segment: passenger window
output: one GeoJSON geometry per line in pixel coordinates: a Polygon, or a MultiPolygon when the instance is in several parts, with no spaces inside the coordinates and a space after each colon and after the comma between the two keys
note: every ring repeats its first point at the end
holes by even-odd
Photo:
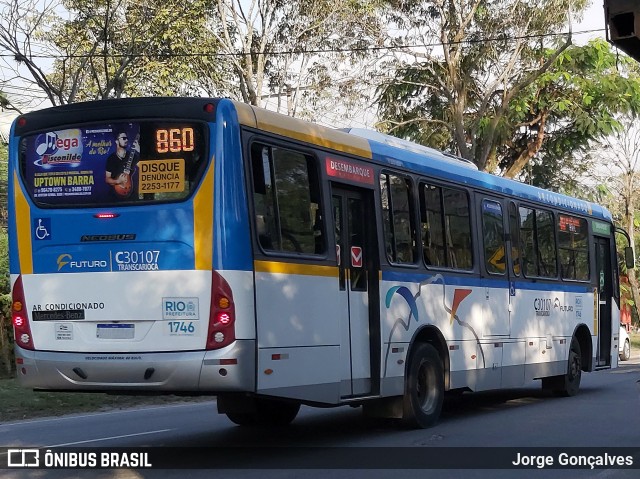
{"type": "Polygon", "coordinates": [[[552,278],[557,277],[557,258],[555,236],[555,231],[553,219],[553,214],[549,211],[536,210],[536,226],[538,241],[539,263],[539,276],[552,278]]]}
{"type": "Polygon", "coordinates": [[[536,257],[535,224],[535,214],[534,210],[524,207],[520,207],[519,211],[520,215],[520,229],[519,233],[520,241],[520,249],[522,253],[522,266],[524,276],[537,276],[538,274],[536,257]]]}
{"type": "Polygon", "coordinates": [[[520,207],[520,240],[522,256],[522,262],[523,272],[525,276],[535,276],[553,278],[557,277],[556,245],[553,224],[553,216],[550,211],[540,210],[535,210],[530,208],[520,207]]]}
{"type": "Polygon", "coordinates": [[[469,200],[466,191],[426,184],[422,184],[421,189],[421,231],[424,261],[427,265],[460,269],[472,269],[473,262],[469,208],[469,200]]]}
{"type": "Polygon", "coordinates": [[[484,200],[482,204],[482,224],[484,248],[485,265],[488,273],[497,274],[504,274],[506,270],[506,252],[504,238],[503,214],[501,204],[495,201],[484,200]]]}
{"type": "Polygon", "coordinates": [[[325,250],[325,236],[320,199],[319,179],[314,158],[295,151],[272,147],[256,143],[252,145],[251,154],[254,192],[255,226],[260,245],[264,250],[308,254],[323,254],[325,250]]]}
{"type": "Polygon", "coordinates": [[[589,265],[589,256],[587,223],[585,219],[560,214],[558,217],[558,239],[560,263],[561,277],[564,279],[584,281],[588,281],[590,276],[589,265]]]}
{"type": "Polygon", "coordinates": [[[509,225],[510,237],[511,251],[512,271],[515,276],[520,276],[520,235],[518,213],[515,203],[511,202],[509,205],[509,225]]]}
{"type": "Polygon", "coordinates": [[[387,256],[390,262],[409,264],[414,263],[416,258],[416,250],[414,216],[412,197],[411,181],[407,178],[391,174],[382,173],[380,177],[380,185],[384,231],[387,256]]]}
{"type": "Polygon", "coordinates": [[[421,223],[422,229],[423,255],[425,263],[432,266],[447,267],[446,259],[444,218],[442,202],[442,188],[430,185],[423,185],[421,199],[421,215],[422,219],[421,223]]]}

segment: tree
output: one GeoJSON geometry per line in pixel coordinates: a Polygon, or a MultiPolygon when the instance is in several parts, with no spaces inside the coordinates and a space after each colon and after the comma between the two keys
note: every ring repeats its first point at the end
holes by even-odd
{"type": "Polygon", "coordinates": [[[11,103],[9,98],[6,94],[1,91],[0,92],[0,111],[4,109],[10,109],[11,107],[11,103]]]}
{"type": "MultiPolygon", "coordinates": [[[[504,176],[515,177],[537,156],[535,163],[540,173],[547,169],[547,184],[539,185],[564,190],[557,180],[567,176],[558,173],[562,171],[573,171],[573,178],[577,177],[576,172],[585,167],[579,161],[589,158],[592,143],[620,129],[621,125],[616,116],[620,111],[640,112],[640,78],[637,65],[625,57],[619,59],[608,43],[601,39],[596,39],[583,46],[571,46],[561,53],[546,72],[514,99],[505,122],[511,131],[507,131],[506,142],[497,148],[498,157],[497,162],[504,176]],[[556,183],[552,179],[555,175],[556,183]]],[[[494,170],[490,164],[489,171],[494,170]]]]}
{"type": "Polygon", "coordinates": [[[0,231],[6,231],[7,225],[7,199],[8,187],[7,183],[8,173],[8,147],[0,137],[0,231]]]}
{"type": "Polygon", "coordinates": [[[0,377],[5,376],[11,376],[14,367],[13,354],[13,330],[10,309],[11,301],[8,256],[8,242],[6,226],[6,193],[8,162],[8,151],[7,146],[4,142],[0,141],[0,185],[2,185],[2,189],[0,194],[2,198],[2,223],[0,226],[0,377]]]}
{"type": "Polygon", "coordinates": [[[349,108],[357,103],[365,86],[364,58],[368,56],[367,45],[380,44],[382,31],[376,8],[383,0],[303,0],[292,2],[281,0],[164,0],[150,0],[142,6],[135,0],[49,0],[48,4],[35,0],[0,0],[3,16],[0,22],[0,47],[14,56],[15,79],[25,82],[26,88],[39,88],[53,105],[111,97],[149,95],[202,95],[231,97],[254,105],[273,106],[288,114],[312,117],[317,106],[327,102],[327,110],[335,110],[335,97],[340,96],[349,108]]]}
{"type": "Polygon", "coordinates": [[[395,74],[379,91],[379,112],[382,126],[391,133],[440,148],[445,148],[474,161],[481,170],[489,170],[496,165],[497,148],[510,136],[512,126],[509,116],[514,101],[549,69],[570,44],[570,38],[559,39],[548,35],[566,25],[570,5],[579,11],[585,7],[585,0],[461,0],[409,1],[391,0],[394,11],[388,15],[398,27],[409,32],[397,38],[400,44],[424,44],[422,49],[398,48],[401,53],[389,66],[395,74]]]}
{"type": "MultiPolygon", "coordinates": [[[[3,16],[0,26],[0,47],[14,55],[14,80],[21,80],[27,87],[35,87],[42,91],[51,104],[58,105],[83,100],[150,94],[176,94],[187,93],[195,87],[191,63],[201,55],[214,55],[217,48],[205,28],[211,6],[209,0],[147,0],[142,7],[136,0],[54,0],[44,3],[34,0],[0,0],[3,16]],[[60,14],[61,10],[68,14],[63,18],[60,14]]],[[[209,69],[216,71],[224,66],[223,62],[209,62],[209,69]]]]}
{"type": "Polygon", "coordinates": [[[313,105],[319,104],[327,91],[333,91],[332,102],[338,95],[344,97],[353,92],[361,71],[353,69],[353,63],[366,52],[366,46],[379,41],[382,30],[375,11],[376,2],[364,0],[323,0],[319,1],[303,0],[292,2],[281,0],[254,0],[247,2],[236,0],[218,0],[214,23],[221,27],[213,31],[232,65],[234,77],[229,83],[228,95],[251,105],[264,106],[272,96],[276,99],[276,109],[291,115],[299,114],[298,107],[305,99],[313,105]],[[352,52],[357,47],[360,54],[352,52]]]}
{"type": "MultiPolygon", "coordinates": [[[[638,189],[640,177],[640,128],[634,115],[627,114],[619,117],[622,128],[601,140],[601,147],[599,154],[602,160],[600,173],[611,194],[612,201],[609,207],[620,216],[620,221],[632,240],[631,245],[635,253],[637,249],[635,244],[636,216],[638,201],[638,189]]],[[[627,274],[631,288],[634,305],[637,312],[640,305],[640,290],[637,276],[634,270],[630,269],[627,274]]]]}
{"type": "Polygon", "coordinates": [[[47,92],[50,88],[46,79],[46,73],[39,67],[37,58],[44,54],[48,53],[46,46],[38,41],[36,31],[40,29],[40,25],[46,24],[60,0],[46,0],[40,3],[36,0],[0,0],[0,51],[3,55],[3,73],[10,76],[3,78],[4,85],[19,85],[23,90],[23,95],[13,97],[8,95],[4,96],[4,107],[22,111],[33,104],[29,99],[32,87],[35,92],[47,92]],[[12,55],[11,59],[6,58],[7,54],[12,55]]]}
{"type": "MultiPolygon", "coordinates": [[[[72,94],[72,100],[127,96],[154,95],[171,95],[188,93],[195,80],[192,65],[201,55],[210,56],[216,54],[216,46],[205,27],[211,5],[210,0],[191,0],[187,2],[180,0],[149,0],[142,6],[134,0],[99,0],[95,3],[84,0],[65,0],[65,6],[72,15],[72,19],[63,23],[50,37],[58,49],[64,52],[62,59],[56,61],[56,78],[60,84],[66,82],[66,90],[72,94]]],[[[223,63],[207,62],[211,72],[218,72],[223,63]]]]}

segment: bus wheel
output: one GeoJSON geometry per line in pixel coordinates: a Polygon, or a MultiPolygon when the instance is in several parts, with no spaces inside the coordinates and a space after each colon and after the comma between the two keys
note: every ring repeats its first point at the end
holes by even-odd
{"type": "Polygon", "coordinates": [[[226,411],[225,413],[229,419],[234,423],[241,426],[255,426],[260,427],[283,426],[292,422],[295,418],[300,408],[300,404],[261,398],[255,398],[252,411],[248,412],[226,411]]]}
{"type": "Polygon", "coordinates": [[[256,417],[256,413],[238,413],[228,412],[225,413],[229,420],[238,425],[243,426],[251,426],[257,424],[256,417]]]}
{"type": "Polygon", "coordinates": [[[411,355],[407,376],[405,380],[405,392],[403,402],[403,422],[408,426],[414,428],[427,428],[433,426],[438,420],[442,407],[444,395],[444,375],[442,361],[436,349],[430,344],[423,343],[417,346],[411,355]]]}
{"type": "Polygon", "coordinates": [[[567,373],[564,375],[547,378],[543,378],[542,383],[543,389],[552,390],[555,395],[567,397],[574,396],[578,393],[580,385],[582,369],[581,350],[578,340],[574,337],[571,342],[568,360],[567,373]]]}
{"type": "Polygon", "coordinates": [[[268,426],[282,426],[287,425],[293,421],[299,412],[300,406],[301,404],[261,398],[256,399],[256,409],[257,421],[259,425],[268,426]]]}

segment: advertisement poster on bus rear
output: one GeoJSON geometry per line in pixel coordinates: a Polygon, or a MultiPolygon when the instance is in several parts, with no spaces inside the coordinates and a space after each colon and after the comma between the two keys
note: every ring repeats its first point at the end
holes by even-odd
{"type": "Polygon", "coordinates": [[[25,147],[26,171],[26,179],[34,199],[50,204],[58,204],[69,203],[73,197],[73,203],[99,203],[112,201],[117,198],[128,199],[137,195],[137,165],[140,159],[139,125],[135,123],[125,123],[83,128],[76,128],[47,132],[27,138],[25,147]]]}
{"type": "Polygon", "coordinates": [[[74,204],[100,204],[123,200],[136,200],[148,195],[172,193],[185,194],[185,179],[186,173],[185,154],[192,158],[194,149],[194,128],[155,128],[155,138],[153,132],[147,132],[145,144],[140,125],[135,122],[51,131],[26,138],[23,144],[23,151],[26,162],[26,181],[35,201],[53,205],[74,204]]]}

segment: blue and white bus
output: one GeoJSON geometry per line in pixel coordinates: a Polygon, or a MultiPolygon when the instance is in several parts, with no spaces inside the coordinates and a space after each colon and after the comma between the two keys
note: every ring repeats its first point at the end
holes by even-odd
{"type": "Polygon", "coordinates": [[[334,130],[225,99],[179,98],[137,98],[73,104],[24,114],[13,123],[9,153],[10,259],[17,370],[22,385],[38,390],[217,395],[218,410],[237,424],[287,423],[294,419],[301,404],[321,406],[361,405],[367,415],[400,418],[409,426],[428,427],[438,420],[445,391],[478,391],[521,386],[535,379],[559,395],[575,395],[583,372],[616,367],[620,298],[612,214],[597,205],[484,173],[460,158],[373,132],[334,130]]]}

